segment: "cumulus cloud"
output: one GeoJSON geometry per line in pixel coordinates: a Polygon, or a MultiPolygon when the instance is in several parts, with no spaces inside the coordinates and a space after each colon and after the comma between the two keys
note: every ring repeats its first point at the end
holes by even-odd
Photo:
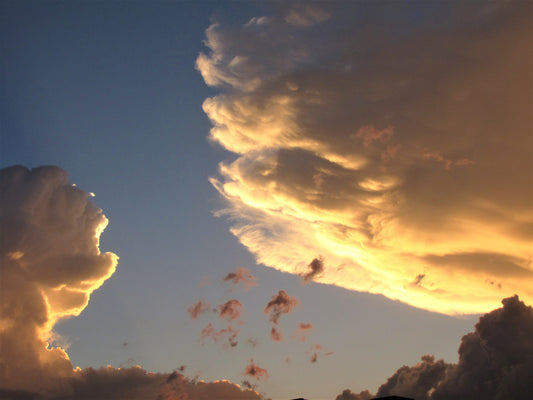
{"type": "MultiPolygon", "coordinates": [[[[533,308],[524,304],[517,296],[503,299],[503,307],[495,310],[481,317],[474,330],[463,337],[459,349],[459,360],[457,364],[446,363],[442,360],[436,360],[430,355],[422,356],[421,362],[413,366],[402,366],[378,389],[376,396],[385,396],[394,395],[405,396],[421,400],[470,399],[485,399],[501,400],[508,399],[527,400],[533,392],[533,383],[530,378],[533,362],[533,308]]],[[[367,390],[358,395],[346,389],[337,399],[369,399],[367,390]]]]}
{"type": "Polygon", "coordinates": [[[14,400],[123,400],[168,399],[197,400],[209,398],[225,399],[260,400],[261,396],[253,390],[242,390],[239,386],[226,381],[204,382],[189,379],[176,371],[169,374],[147,372],[139,367],[122,368],[74,369],[65,350],[53,345],[57,338],[52,329],[55,323],[61,318],[78,315],[87,305],[90,296],[115,270],[118,258],[114,253],[100,253],[99,238],[108,221],[103,214],[90,200],[93,195],[78,188],[68,182],[68,174],[60,168],[50,166],[31,169],[16,166],[0,170],[0,280],[2,287],[0,294],[1,315],[0,322],[0,398],[14,400]]]}
{"type": "Polygon", "coordinates": [[[59,390],[56,377],[70,377],[73,373],[71,364],[65,351],[58,347],[48,346],[53,337],[52,327],[60,318],[79,315],[88,303],[91,293],[114,273],[118,258],[114,253],[101,253],[99,249],[99,237],[108,222],[101,210],[93,205],[90,194],[68,183],[68,174],[58,167],[41,167],[30,170],[19,165],[0,170],[0,265],[2,288],[0,295],[2,310],[0,322],[0,380],[4,389],[23,390],[32,382],[32,389],[42,392],[59,390]]]}
{"type": "Polygon", "coordinates": [[[223,280],[225,282],[230,282],[235,285],[244,284],[244,290],[246,291],[253,287],[257,285],[255,276],[252,275],[249,269],[239,267],[234,271],[226,275],[223,280]]]}
{"type": "Polygon", "coordinates": [[[234,160],[222,162],[211,182],[228,203],[220,215],[230,216],[233,234],[255,255],[259,263],[298,275],[318,253],[328,261],[328,273],[313,278],[317,281],[359,291],[382,294],[418,307],[444,313],[476,313],[494,309],[502,297],[516,293],[528,301],[533,301],[531,243],[533,234],[531,149],[533,145],[531,123],[532,41],[531,2],[499,2],[483,3],[413,2],[398,10],[394,3],[338,2],[312,3],[312,9],[292,2],[277,6],[272,15],[256,17],[243,26],[212,25],[206,32],[207,51],[198,57],[197,66],[207,84],[221,88],[219,94],[204,101],[203,108],[213,124],[209,138],[235,154],[234,160]],[[413,286],[413,279],[422,273],[425,278],[413,286]]]}

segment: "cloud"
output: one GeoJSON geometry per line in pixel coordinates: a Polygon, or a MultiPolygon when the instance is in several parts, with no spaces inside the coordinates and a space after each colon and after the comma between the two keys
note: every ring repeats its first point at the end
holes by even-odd
{"type": "Polygon", "coordinates": [[[264,313],[270,315],[270,321],[275,324],[278,324],[280,317],[284,314],[289,314],[293,309],[301,303],[294,297],[290,296],[283,290],[279,290],[278,294],[274,295],[265,308],[264,313]]]}
{"type": "Polygon", "coordinates": [[[310,360],[311,363],[316,363],[318,359],[318,357],[323,355],[325,356],[329,356],[334,354],[334,352],[328,352],[324,354],[322,352],[323,348],[321,344],[316,344],[314,345],[313,345],[308,353],[312,353],[310,360]]]}
{"type": "Polygon", "coordinates": [[[56,167],[41,167],[30,170],[19,165],[0,170],[0,230],[1,234],[0,247],[2,288],[0,295],[2,314],[0,321],[0,380],[4,389],[23,390],[28,388],[28,382],[32,382],[32,389],[41,392],[53,392],[60,389],[57,378],[73,376],[72,366],[65,351],[59,347],[49,346],[54,336],[52,327],[60,318],[79,315],[88,303],[91,293],[114,273],[118,258],[114,253],[101,253],[99,249],[99,237],[108,222],[101,210],[94,206],[90,199],[90,194],[68,183],[68,177],[65,171],[56,167]]]}
{"type": "Polygon", "coordinates": [[[356,394],[352,392],[348,389],[346,389],[340,394],[336,397],[336,400],[369,400],[373,398],[375,396],[373,396],[367,391],[366,390],[358,394],[356,394]]]}
{"type": "Polygon", "coordinates": [[[273,326],[271,327],[270,336],[272,341],[279,342],[283,340],[283,336],[281,332],[275,325],[278,325],[280,317],[284,314],[290,313],[294,307],[298,306],[301,303],[295,298],[290,296],[283,290],[279,290],[278,294],[274,295],[265,308],[264,311],[265,314],[269,315],[269,319],[273,326]]]}
{"type": "Polygon", "coordinates": [[[298,324],[298,328],[294,336],[293,337],[302,342],[306,342],[308,337],[309,332],[313,329],[313,325],[310,323],[305,323],[299,322],[298,324]]]}
{"type": "Polygon", "coordinates": [[[201,300],[197,302],[188,307],[187,311],[191,319],[197,319],[200,314],[210,311],[210,304],[201,300]]]}
{"type": "Polygon", "coordinates": [[[267,370],[256,365],[252,357],[249,362],[244,371],[244,375],[247,376],[257,379],[257,380],[268,379],[269,375],[267,370]]]}
{"type": "Polygon", "coordinates": [[[257,400],[262,398],[255,390],[242,390],[239,386],[226,381],[207,382],[192,380],[179,373],[175,372],[169,374],[155,373],[150,373],[139,367],[134,367],[126,369],[117,369],[108,367],[98,369],[88,368],[79,373],[77,377],[71,382],[72,392],[65,397],[52,398],[48,400],[92,400],[96,399],[123,400],[142,400],[146,399],[163,400],[199,400],[209,398],[226,399],[257,400]]]}
{"type": "Polygon", "coordinates": [[[251,273],[249,269],[245,268],[238,267],[234,272],[227,274],[223,280],[225,282],[230,282],[235,285],[242,283],[244,286],[244,290],[246,291],[253,287],[257,285],[255,277],[251,273]]]}
{"type": "Polygon", "coordinates": [[[66,171],[50,166],[28,169],[21,166],[0,169],[0,278],[2,285],[0,292],[0,304],[2,311],[0,320],[0,398],[8,400],[123,400],[166,399],[199,400],[209,398],[225,399],[260,400],[261,396],[253,390],[242,390],[239,386],[226,381],[202,382],[187,378],[176,371],[169,374],[148,372],[137,366],[128,368],[98,368],[74,369],[64,349],[56,346],[54,342],[60,342],[53,330],[54,324],[61,318],[78,315],[87,305],[90,295],[114,272],[118,258],[114,253],[100,253],[99,238],[108,222],[102,211],[91,202],[92,194],[84,191],[69,183],[66,171]]]}
{"type": "Polygon", "coordinates": [[[501,2],[486,4],[428,3],[414,2],[399,10],[393,3],[321,2],[323,19],[320,23],[298,4],[279,5],[271,15],[258,17],[243,26],[212,25],[206,32],[207,51],[199,56],[196,64],[206,83],[220,88],[220,93],[204,101],[203,108],[212,123],[210,139],[236,155],[232,160],[220,163],[219,173],[210,180],[228,204],[219,214],[232,220],[231,232],[256,256],[258,263],[297,275],[306,270],[307,261],[320,254],[328,261],[328,272],[314,280],[353,290],[381,294],[417,307],[449,314],[478,313],[494,309],[502,297],[516,293],[528,301],[533,301],[531,239],[533,234],[531,149],[532,145],[530,84],[532,80],[530,2],[501,2]],[[415,286],[411,282],[422,272],[426,277],[415,286]],[[483,267],[488,254],[491,262],[483,267]],[[469,268],[473,259],[477,268],[469,268]]]}
{"type": "Polygon", "coordinates": [[[301,274],[304,280],[304,282],[308,282],[313,280],[316,277],[320,275],[324,272],[324,261],[322,257],[319,257],[319,258],[312,259],[314,260],[308,265],[308,272],[301,274]]]}
{"type": "Polygon", "coordinates": [[[236,347],[238,344],[237,338],[239,330],[230,325],[222,329],[218,330],[214,327],[212,323],[210,323],[201,331],[200,343],[205,344],[205,339],[211,339],[214,343],[218,343],[222,339],[225,343],[226,346],[232,347],[236,347]]]}
{"type": "Polygon", "coordinates": [[[421,357],[421,362],[411,367],[404,366],[397,370],[393,376],[389,378],[387,382],[380,387],[378,391],[377,396],[397,395],[410,397],[422,400],[428,400],[431,393],[447,375],[453,367],[442,360],[435,361],[433,356],[427,355],[421,357]]]}
{"type": "Polygon", "coordinates": [[[293,25],[297,27],[308,27],[316,24],[326,20],[330,17],[329,13],[318,7],[317,7],[308,4],[304,5],[296,5],[290,8],[287,14],[284,19],[288,24],[293,25]]]}
{"type": "Polygon", "coordinates": [[[229,321],[232,321],[240,318],[242,313],[243,307],[240,301],[232,299],[219,306],[219,316],[221,319],[225,319],[229,321]]]}
{"type": "MultiPolygon", "coordinates": [[[[502,300],[503,307],[495,310],[481,317],[476,325],[474,331],[463,336],[459,350],[459,360],[457,364],[446,363],[442,360],[435,360],[432,355],[421,356],[421,362],[413,366],[402,366],[378,390],[376,396],[387,396],[392,395],[405,396],[421,400],[470,399],[488,398],[497,400],[512,399],[528,399],[533,391],[533,383],[530,378],[530,372],[533,367],[533,308],[524,304],[515,296],[502,300]]],[[[369,399],[367,390],[357,395],[346,389],[337,399],[369,399]]]]}
{"type": "Polygon", "coordinates": [[[279,342],[283,341],[283,336],[281,332],[274,326],[272,326],[271,329],[270,336],[272,341],[279,342]]]}

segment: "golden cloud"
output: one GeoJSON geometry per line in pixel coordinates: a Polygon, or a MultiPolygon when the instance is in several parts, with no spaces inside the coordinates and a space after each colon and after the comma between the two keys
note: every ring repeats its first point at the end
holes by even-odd
{"type": "Polygon", "coordinates": [[[305,276],[309,263],[319,254],[323,256],[325,268],[316,281],[353,290],[380,294],[421,308],[444,313],[478,313],[495,308],[502,297],[516,293],[531,303],[533,299],[532,245],[533,229],[531,94],[532,73],[530,4],[499,4],[468,6],[447,4],[448,21],[420,20],[415,23],[391,20],[386,31],[380,17],[389,11],[386,5],[375,5],[366,24],[353,24],[361,5],[324,4],[324,20],[315,19],[313,24],[290,24],[286,19],[295,10],[282,7],[279,15],[257,18],[240,27],[211,26],[207,32],[208,53],[199,55],[197,66],[207,84],[220,87],[223,92],[205,101],[204,108],[213,125],[210,138],[238,156],[234,160],[220,163],[219,174],[210,180],[228,204],[219,214],[231,217],[232,231],[261,263],[282,271],[305,276]]]}

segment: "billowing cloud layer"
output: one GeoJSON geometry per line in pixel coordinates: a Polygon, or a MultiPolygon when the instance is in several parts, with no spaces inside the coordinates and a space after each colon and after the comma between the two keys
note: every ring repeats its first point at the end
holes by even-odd
{"type": "MultiPolygon", "coordinates": [[[[54,336],[52,329],[58,319],[79,314],[87,305],[90,296],[115,270],[118,257],[112,253],[100,253],[99,238],[108,221],[103,214],[90,200],[92,195],[68,183],[67,172],[57,167],[40,167],[29,170],[23,166],[0,169],[0,399],[77,400],[120,400],[169,399],[196,400],[210,398],[252,400],[258,400],[262,397],[253,390],[243,390],[237,385],[224,381],[206,383],[186,378],[176,372],[169,374],[149,373],[138,367],[119,369],[110,367],[97,369],[74,370],[65,350],[48,346],[54,336]]],[[[197,314],[193,306],[191,316],[197,314]]]]}
{"type": "Polygon", "coordinates": [[[101,210],[95,207],[89,199],[92,195],[68,183],[67,172],[56,167],[42,167],[29,170],[24,167],[12,167],[0,170],[0,231],[1,283],[0,298],[2,309],[0,324],[0,380],[3,387],[9,389],[25,389],[31,380],[33,389],[42,390],[55,389],[55,377],[71,377],[72,367],[66,353],[61,348],[49,348],[47,342],[52,340],[52,327],[59,318],[77,315],[86,307],[91,293],[113,274],[117,261],[117,255],[99,252],[99,237],[108,222],[101,210]]]}
{"type": "Polygon", "coordinates": [[[110,367],[95,369],[89,368],[76,372],[75,377],[62,381],[64,392],[60,395],[42,395],[32,391],[14,390],[6,390],[0,389],[0,398],[7,400],[141,400],[199,400],[210,399],[233,400],[259,400],[263,398],[252,389],[241,389],[239,385],[233,384],[225,380],[211,382],[207,382],[188,379],[178,372],[168,374],[156,373],[150,373],[139,367],[133,367],[125,369],[118,369],[110,367]]]}
{"type": "Polygon", "coordinates": [[[262,264],[306,277],[309,261],[321,254],[327,262],[322,273],[312,279],[359,291],[378,293],[422,308],[447,313],[477,313],[495,308],[502,297],[515,293],[532,302],[533,174],[531,165],[532,131],[531,125],[532,41],[531,2],[492,2],[488,3],[413,2],[400,9],[390,2],[323,2],[284,6],[278,3],[276,15],[257,17],[242,26],[230,27],[214,24],[206,31],[208,52],[200,54],[196,65],[208,85],[221,87],[221,94],[205,100],[203,107],[213,124],[209,138],[235,154],[235,160],[221,163],[219,173],[211,182],[229,203],[224,212],[235,222],[231,230],[262,264]]]}
{"type": "MultiPolygon", "coordinates": [[[[503,400],[507,399],[524,400],[529,399],[533,390],[531,375],[533,368],[533,308],[524,304],[515,296],[502,300],[503,307],[495,310],[480,318],[475,327],[475,331],[464,336],[459,349],[459,364],[448,364],[429,355],[423,356],[420,363],[410,367],[404,366],[397,370],[379,389],[376,396],[404,396],[421,400],[469,399],[484,399],[503,400]]],[[[365,400],[373,397],[366,391],[356,394],[347,389],[337,396],[337,400],[365,400]]]]}

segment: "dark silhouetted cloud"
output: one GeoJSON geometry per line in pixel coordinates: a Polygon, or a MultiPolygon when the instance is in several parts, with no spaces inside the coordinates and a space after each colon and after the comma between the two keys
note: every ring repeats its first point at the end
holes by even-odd
{"type": "MultiPolygon", "coordinates": [[[[413,366],[402,366],[378,389],[377,396],[399,395],[421,400],[478,399],[505,400],[505,399],[528,400],[533,392],[533,382],[530,377],[533,366],[533,308],[524,304],[517,296],[503,299],[503,307],[495,310],[481,317],[476,325],[474,331],[463,336],[459,350],[459,360],[457,364],[450,364],[440,360],[435,361],[434,356],[426,355],[421,358],[421,362],[413,366]]],[[[368,399],[363,392],[358,395],[346,390],[336,399],[368,399]]]]}
{"type": "Polygon", "coordinates": [[[323,274],[324,270],[324,261],[322,257],[318,257],[318,258],[313,259],[311,263],[308,266],[308,271],[302,274],[301,276],[303,277],[305,283],[313,280],[314,278],[323,274]]]}

